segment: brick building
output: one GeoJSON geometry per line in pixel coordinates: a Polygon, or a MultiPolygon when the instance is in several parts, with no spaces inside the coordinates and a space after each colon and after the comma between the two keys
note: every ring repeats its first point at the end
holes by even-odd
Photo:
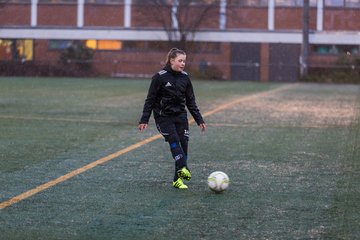
{"type": "MultiPolygon", "coordinates": [[[[0,61],[31,61],[36,63],[59,64],[59,54],[75,40],[81,40],[90,48],[94,49],[93,68],[102,75],[113,76],[148,76],[160,69],[169,45],[169,34],[164,27],[167,23],[174,30],[174,39],[181,24],[179,16],[182,0],[156,0],[162,4],[155,7],[152,0],[10,0],[5,2],[0,2],[0,61]],[[155,20],[154,16],[161,18],[163,22],[155,20]]],[[[191,36],[193,50],[189,53],[189,72],[196,73],[200,72],[206,67],[217,70],[223,79],[262,81],[294,81],[298,79],[300,68],[301,47],[303,40],[303,0],[192,0],[187,2],[187,17],[191,19],[201,14],[201,10],[211,5],[212,7],[191,36]]],[[[360,0],[310,0],[309,23],[309,39],[310,47],[309,62],[310,66],[332,66],[340,54],[360,55],[360,0]]]]}

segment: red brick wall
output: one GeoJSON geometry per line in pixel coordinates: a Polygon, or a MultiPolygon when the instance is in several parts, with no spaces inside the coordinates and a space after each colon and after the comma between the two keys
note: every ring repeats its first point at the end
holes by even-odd
{"type": "MultiPolygon", "coordinates": [[[[248,29],[267,29],[267,8],[246,7],[236,8],[228,8],[227,17],[227,28],[232,29],[237,29],[241,28],[248,29]]],[[[76,26],[77,16],[77,4],[38,4],[38,25],[71,26],[76,26]]],[[[124,5],[85,5],[84,22],[85,26],[124,26],[124,5]]],[[[324,30],[336,30],[359,31],[360,27],[360,9],[336,8],[324,8],[324,30]]],[[[166,7],[161,8],[147,7],[143,7],[134,5],[132,8],[132,27],[163,27],[162,22],[156,21],[155,16],[165,19],[167,26],[170,26],[170,17],[166,7]],[[152,15],[152,19],[147,18],[152,15]]],[[[14,4],[8,3],[0,8],[0,26],[19,25],[30,25],[31,11],[31,4],[14,4]]],[[[275,10],[275,29],[302,29],[302,8],[277,7],[275,10]]],[[[200,26],[206,28],[218,28],[219,24],[219,8],[213,8],[210,13],[215,17],[209,18],[200,26]]],[[[316,8],[310,8],[310,29],[316,29],[316,8]]],[[[191,12],[190,17],[196,17],[199,10],[195,6],[191,12]]]]}
{"type": "Polygon", "coordinates": [[[311,55],[313,56],[309,56],[309,63],[310,67],[326,65],[331,65],[329,66],[336,64],[337,60],[338,60],[338,56],[334,55],[311,55]]]}
{"type": "Polygon", "coordinates": [[[267,23],[268,13],[268,9],[266,8],[230,8],[232,9],[228,9],[227,24],[227,28],[233,28],[237,29],[241,28],[250,29],[250,28],[255,29],[267,29],[268,25],[267,23]]]}
{"type": "Polygon", "coordinates": [[[356,31],[360,31],[360,9],[351,9],[339,8],[336,8],[332,9],[325,9],[324,12],[324,30],[339,30],[356,31]]]}
{"type": "Polygon", "coordinates": [[[123,27],[124,25],[124,9],[123,5],[85,5],[84,12],[84,26],[96,26],[117,27],[123,27]]]}
{"type": "Polygon", "coordinates": [[[190,26],[195,22],[201,21],[199,26],[195,26],[197,29],[197,27],[204,28],[211,28],[218,29],[219,27],[219,8],[212,7],[207,9],[203,9],[203,7],[197,7],[199,6],[195,7],[191,8],[193,9],[188,10],[188,15],[189,15],[186,21],[188,27],[189,26],[190,26]],[[203,17],[200,16],[204,15],[203,16],[203,17]]]}
{"type": "Polygon", "coordinates": [[[48,41],[46,40],[35,40],[34,43],[34,59],[42,63],[47,63],[54,64],[58,63],[60,53],[59,51],[49,50],[48,47],[48,41]]]}
{"type": "Polygon", "coordinates": [[[77,4],[56,5],[46,4],[42,4],[38,5],[38,25],[49,26],[53,25],[56,26],[71,26],[73,27],[77,25],[77,4]]]}
{"type": "Polygon", "coordinates": [[[167,7],[160,7],[156,8],[150,6],[146,8],[144,7],[134,5],[133,7],[132,5],[132,12],[131,14],[132,18],[131,23],[132,27],[143,27],[160,28],[164,26],[164,22],[167,27],[171,26],[171,19],[169,15],[169,8],[167,7]]]}
{"type": "Polygon", "coordinates": [[[6,4],[0,6],[0,26],[13,25],[22,25],[20,26],[29,25],[30,27],[31,21],[31,5],[29,4],[14,4],[6,3],[6,4]]]}
{"type": "Polygon", "coordinates": [[[260,49],[260,81],[265,82],[265,81],[269,81],[269,69],[270,51],[270,47],[269,43],[262,43],[260,49]]]}
{"type": "MultiPolygon", "coordinates": [[[[281,8],[277,7],[275,11],[275,29],[294,29],[301,30],[303,25],[303,9],[301,8],[281,8]]],[[[316,30],[316,9],[312,8],[310,9],[310,13],[309,28],[312,29],[316,30]]]]}
{"type": "MultiPolygon", "coordinates": [[[[167,6],[159,7],[154,7],[150,5],[146,7],[140,5],[132,7],[132,27],[141,27],[162,28],[164,25],[170,28],[171,24],[171,14],[170,16],[171,7],[167,6]]],[[[205,11],[202,7],[194,6],[189,9],[183,10],[187,15],[186,19],[179,19],[183,22],[183,27],[188,28],[192,27],[199,28],[197,27],[206,28],[213,28],[218,29],[219,25],[219,8],[213,7],[205,11]],[[200,25],[193,24],[200,20],[200,25]],[[203,13],[205,16],[201,17],[203,13]]]]}
{"type": "Polygon", "coordinates": [[[97,51],[94,56],[94,60],[95,64],[93,66],[98,72],[109,75],[118,74],[146,74],[151,75],[155,73],[161,69],[161,65],[160,63],[165,57],[166,53],[155,53],[153,52],[143,53],[127,52],[121,51],[97,51]]]}

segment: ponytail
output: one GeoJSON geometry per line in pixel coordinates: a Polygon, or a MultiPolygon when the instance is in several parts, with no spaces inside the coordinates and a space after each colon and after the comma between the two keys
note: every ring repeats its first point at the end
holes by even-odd
{"type": "Polygon", "coordinates": [[[178,54],[186,55],[185,51],[182,50],[177,48],[172,48],[168,53],[167,55],[166,62],[165,61],[166,65],[170,65],[170,61],[171,59],[175,59],[176,58],[178,54]]]}

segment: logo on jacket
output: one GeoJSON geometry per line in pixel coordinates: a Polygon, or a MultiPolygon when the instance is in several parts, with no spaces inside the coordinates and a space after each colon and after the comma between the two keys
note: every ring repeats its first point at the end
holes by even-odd
{"type": "Polygon", "coordinates": [[[164,86],[167,87],[171,87],[173,85],[169,82],[166,82],[168,83],[164,86]]]}

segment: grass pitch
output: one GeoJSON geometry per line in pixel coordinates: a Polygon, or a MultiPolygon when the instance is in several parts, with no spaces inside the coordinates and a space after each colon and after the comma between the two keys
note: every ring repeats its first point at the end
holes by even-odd
{"type": "MultiPolygon", "coordinates": [[[[191,124],[190,151],[190,166],[193,175],[188,191],[179,191],[171,187],[174,165],[167,145],[161,138],[112,159],[0,210],[0,239],[247,239],[356,239],[360,234],[360,220],[358,204],[360,200],[360,119],[360,87],[356,85],[278,84],[264,84],[245,82],[215,82],[193,81],[198,104],[208,125],[207,133],[201,133],[197,127],[191,124]],[[214,194],[207,188],[206,179],[211,172],[218,170],[225,171],[231,179],[230,188],[223,194],[214,194]],[[232,102],[228,107],[213,110],[232,102]]],[[[0,203],[55,179],[111,154],[157,134],[153,121],[145,133],[139,133],[136,128],[149,84],[148,80],[12,78],[0,78],[0,203]]]]}

